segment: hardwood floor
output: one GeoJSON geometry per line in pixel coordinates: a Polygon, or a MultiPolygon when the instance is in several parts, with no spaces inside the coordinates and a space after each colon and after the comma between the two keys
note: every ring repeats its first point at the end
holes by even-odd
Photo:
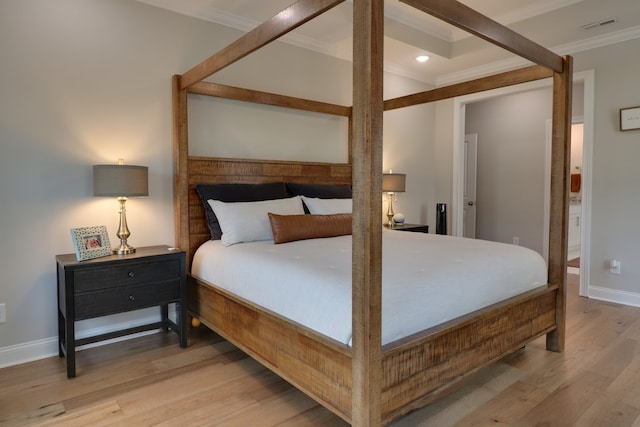
{"type": "MultiPolygon", "coordinates": [[[[67,380],[64,360],[56,357],[0,370],[0,425],[14,426],[33,425],[56,426],[130,426],[346,426],[344,422],[286,383],[206,328],[190,330],[189,348],[180,350],[176,334],[156,334],[78,352],[76,379],[67,380]]],[[[640,309],[577,297],[578,277],[570,274],[567,341],[566,351],[562,355],[544,350],[544,337],[477,374],[464,386],[445,398],[394,423],[394,427],[427,426],[640,426],[640,309]]]]}

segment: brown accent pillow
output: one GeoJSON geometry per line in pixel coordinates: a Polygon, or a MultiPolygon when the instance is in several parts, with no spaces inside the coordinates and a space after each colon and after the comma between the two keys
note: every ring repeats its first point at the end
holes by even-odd
{"type": "Polygon", "coordinates": [[[304,214],[302,215],[281,215],[268,213],[275,244],[300,240],[318,238],[333,237],[352,234],[352,214],[346,213],[323,215],[304,214]]]}

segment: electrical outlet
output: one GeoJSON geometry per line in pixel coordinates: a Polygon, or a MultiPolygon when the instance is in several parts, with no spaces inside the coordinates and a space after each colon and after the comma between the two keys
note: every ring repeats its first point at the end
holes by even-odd
{"type": "Polygon", "coordinates": [[[617,275],[621,274],[621,261],[617,259],[611,259],[610,261],[609,272],[613,274],[617,274],[617,275]]]}
{"type": "Polygon", "coordinates": [[[6,304],[4,303],[0,303],[0,323],[5,323],[6,321],[6,304]]]}
{"type": "Polygon", "coordinates": [[[519,245],[519,238],[518,236],[514,236],[513,239],[513,244],[515,245],[519,245]]]}

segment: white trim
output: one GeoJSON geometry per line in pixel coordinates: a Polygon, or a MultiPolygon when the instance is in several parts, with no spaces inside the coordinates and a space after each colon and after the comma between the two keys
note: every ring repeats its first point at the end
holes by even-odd
{"type": "MultiPolygon", "coordinates": [[[[58,337],[56,336],[25,343],[3,347],[0,348],[0,368],[4,368],[50,357],[58,356],[58,337]]],[[[76,338],[80,339],[153,323],[160,321],[160,314],[148,316],[125,322],[112,323],[107,326],[83,329],[80,327],[76,327],[76,338]]],[[[161,332],[161,329],[157,329],[123,336],[78,347],[75,351],[80,351],[86,349],[106,345],[112,343],[161,332]]],[[[175,319],[175,306],[169,306],[169,317],[175,319]]]]}
{"type": "MultiPolygon", "coordinates": [[[[537,0],[523,7],[492,17],[493,20],[505,26],[515,23],[547,13],[578,3],[580,3],[584,0],[537,0]]],[[[453,32],[452,41],[458,41],[472,36],[471,34],[463,30],[454,27],[453,32]]]]}
{"type": "Polygon", "coordinates": [[[452,185],[451,213],[452,222],[451,231],[453,236],[463,236],[464,222],[463,216],[464,178],[464,147],[466,103],[458,102],[454,97],[453,118],[453,152],[452,185]]]}
{"type": "MultiPolygon", "coordinates": [[[[384,62],[386,71],[427,83],[441,86],[522,67],[531,63],[526,60],[518,57],[511,58],[436,76],[424,75],[408,70],[401,71],[401,65],[384,62]]],[[[261,23],[211,6],[195,7],[190,2],[177,2],[173,0],[136,0],[139,2],[246,32],[251,30],[261,23]]],[[[559,55],[573,54],[587,50],[640,38],[640,25],[622,30],[548,48],[559,55]]],[[[351,61],[351,57],[342,52],[338,43],[332,43],[319,40],[294,32],[290,32],[277,40],[285,43],[345,60],[351,61]]],[[[414,23],[410,14],[403,17],[393,9],[389,9],[388,17],[402,24],[441,39],[450,45],[456,41],[469,36],[466,32],[457,29],[443,32],[440,25],[426,25],[421,19],[414,23]]],[[[583,0],[538,0],[530,5],[499,17],[498,21],[503,21],[503,25],[508,25],[508,22],[563,7],[582,1],[583,0]]]]}
{"type": "Polygon", "coordinates": [[[575,76],[580,76],[584,86],[583,147],[583,159],[581,183],[582,191],[581,231],[580,266],[580,276],[579,295],[589,297],[591,296],[590,283],[590,267],[591,252],[590,248],[591,238],[592,189],[593,169],[594,122],[595,118],[595,113],[594,109],[595,101],[595,70],[588,70],[576,74],[575,76]]]}
{"type": "MultiPolygon", "coordinates": [[[[437,86],[441,86],[468,80],[482,76],[490,75],[523,67],[531,63],[527,60],[517,57],[497,61],[437,76],[436,81],[437,86]]],[[[640,38],[640,26],[634,27],[578,41],[557,46],[549,49],[559,55],[573,55],[580,52],[610,45],[640,38]]]]}
{"type": "Polygon", "coordinates": [[[590,293],[589,297],[595,299],[629,306],[640,307],[640,293],[624,291],[592,285],[588,288],[590,293]]]}
{"type": "Polygon", "coordinates": [[[16,365],[58,355],[57,345],[58,343],[58,337],[53,337],[34,341],[0,348],[0,368],[16,365]]]}
{"type": "Polygon", "coordinates": [[[552,142],[552,119],[547,119],[545,123],[545,155],[544,175],[543,204],[543,240],[542,244],[543,251],[542,256],[548,264],[549,246],[550,207],[551,160],[552,142]]]}

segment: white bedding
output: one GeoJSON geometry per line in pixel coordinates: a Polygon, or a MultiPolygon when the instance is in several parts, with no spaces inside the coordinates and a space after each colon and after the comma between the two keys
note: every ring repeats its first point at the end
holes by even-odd
{"type": "MultiPolygon", "coordinates": [[[[472,311],[546,284],[547,270],[544,260],[535,252],[523,247],[500,243],[430,234],[383,230],[383,280],[382,341],[385,344],[460,316],[472,311]]],[[[277,245],[270,241],[251,242],[225,247],[218,241],[208,241],[197,250],[192,266],[192,274],[253,302],[343,343],[350,344],[352,335],[351,290],[351,236],[298,241],[277,245]]]]}

